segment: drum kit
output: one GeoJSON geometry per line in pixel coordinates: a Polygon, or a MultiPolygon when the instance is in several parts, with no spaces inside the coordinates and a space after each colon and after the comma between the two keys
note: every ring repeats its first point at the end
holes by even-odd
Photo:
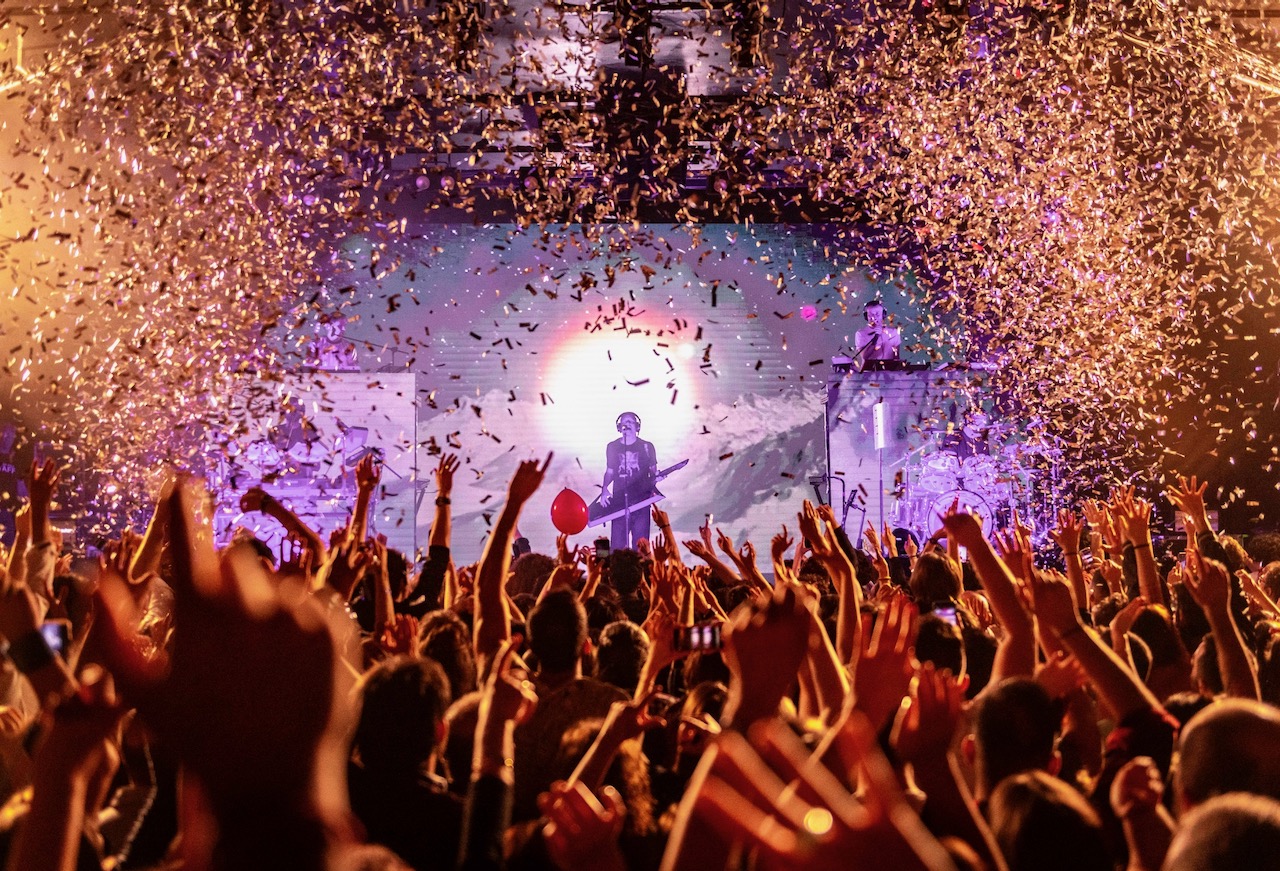
{"type": "Polygon", "coordinates": [[[1021,521],[1042,532],[1052,525],[1057,450],[1014,440],[1012,424],[989,424],[983,421],[980,430],[969,426],[957,432],[941,429],[922,429],[923,444],[903,457],[903,474],[899,477],[887,515],[890,522],[915,534],[920,540],[930,537],[941,525],[939,519],[953,504],[981,518],[985,530],[1010,526],[1015,510],[1021,521]]]}

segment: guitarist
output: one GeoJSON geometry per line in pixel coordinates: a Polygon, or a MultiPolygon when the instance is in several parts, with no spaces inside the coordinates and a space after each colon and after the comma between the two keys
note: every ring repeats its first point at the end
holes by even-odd
{"type": "MultiPolygon", "coordinates": [[[[653,444],[638,437],[641,427],[640,416],[628,410],[617,417],[615,424],[620,437],[606,445],[606,466],[600,499],[600,506],[617,510],[644,500],[653,494],[658,470],[655,450],[653,444]]],[[[650,537],[650,514],[647,506],[627,513],[611,523],[611,549],[634,548],[636,541],[650,537]]]]}

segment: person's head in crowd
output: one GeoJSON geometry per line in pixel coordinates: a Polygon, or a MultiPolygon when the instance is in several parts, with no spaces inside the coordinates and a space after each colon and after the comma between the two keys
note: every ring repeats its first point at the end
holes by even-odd
{"type": "Polygon", "coordinates": [[[527,615],[537,603],[537,596],[531,593],[520,593],[511,597],[511,601],[520,612],[527,615]]]}
{"type": "Polygon", "coordinates": [[[925,606],[935,603],[958,599],[962,591],[962,584],[960,570],[956,563],[945,554],[937,551],[932,551],[919,556],[909,579],[909,589],[918,604],[925,606]]]}
{"type": "Polygon", "coordinates": [[[1280,561],[1280,532],[1270,531],[1263,531],[1250,536],[1246,543],[1246,549],[1251,559],[1258,565],[1265,566],[1273,562],[1280,561]]]}
{"type": "Polygon", "coordinates": [[[1006,777],[1028,771],[1046,771],[1055,775],[1060,764],[1055,748],[1055,742],[1061,726],[1062,712],[1041,685],[1031,678],[1018,677],[1007,679],[987,689],[977,700],[972,734],[961,744],[974,765],[976,775],[975,794],[980,799],[990,795],[991,790],[1006,777]]]}
{"type": "Polygon", "coordinates": [[[1246,793],[1230,793],[1210,799],[1185,816],[1170,845],[1163,867],[1164,871],[1273,871],[1280,856],[1280,801],[1246,793]]]}
{"type": "Polygon", "coordinates": [[[1210,698],[1221,695],[1224,691],[1224,685],[1218,662],[1216,641],[1212,634],[1207,634],[1201,640],[1192,657],[1192,681],[1198,691],[1210,698]]]}
{"type": "Polygon", "coordinates": [[[609,625],[618,621],[628,619],[626,613],[616,599],[606,595],[595,595],[586,600],[583,604],[587,616],[588,634],[594,644],[598,643],[602,631],[609,625]]]}
{"type": "Polygon", "coordinates": [[[394,602],[404,602],[411,590],[409,582],[409,564],[404,554],[399,550],[392,548],[387,548],[387,567],[388,579],[394,602]]]}
{"type": "Polygon", "coordinates": [[[947,669],[959,678],[965,674],[966,665],[964,644],[960,628],[955,624],[944,619],[936,613],[928,613],[919,618],[915,650],[917,659],[922,663],[932,662],[938,670],[947,669]]]}
{"type": "Polygon", "coordinates": [[[441,753],[450,783],[450,790],[460,795],[466,794],[473,761],[474,741],[482,692],[476,691],[467,694],[456,700],[445,713],[446,741],[441,753]]]}
{"type": "Polygon", "coordinates": [[[1100,629],[1108,627],[1116,616],[1126,603],[1126,599],[1119,593],[1108,595],[1093,606],[1091,610],[1091,617],[1093,625],[1100,629]]]}
{"type": "Polygon", "coordinates": [[[727,685],[730,681],[730,672],[720,651],[704,650],[706,651],[695,651],[685,658],[682,673],[682,683],[684,687],[693,687],[706,682],[719,682],[727,685]]]}
{"type": "Polygon", "coordinates": [[[1177,633],[1168,612],[1163,605],[1149,605],[1142,609],[1133,622],[1130,631],[1144,641],[1151,652],[1153,668],[1189,667],[1190,656],[1177,633]]]}
{"type": "Polygon", "coordinates": [[[637,551],[628,548],[611,551],[608,559],[609,565],[609,582],[621,597],[635,597],[645,574],[642,557],[637,551]]]}
{"type": "Polygon", "coordinates": [[[390,848],[377,844],[362,844],[346,848],[339,852],[333,863],[333,871],[413,871],[412,867],[403,860],[390,848]]]}
{"type": "Polygon", "coordinates": [[[675,755],[672,767],[686,776],[691,775],[698,760],[717,732],[728,696],[728,690],[726,684],[716,681],[706,681],[693,686],[681,702],[675,717],[669,717],[669,721],[674,721],[676,730],[675,755]]]}
{"type": "Polygon", "coordinates": [[[961,630],[964,646],[966,670],[969,682],[966,692],[966,698],[972,700],[987,687],[993,672],[998,643],[992,635],[985,631],[976,628],[966,627],[961,630]]]}
{"type": "Polygon", "coordinates": [[[1223,534],[1218,537],[1226,557],[1225,564],[1229,572],[1233,574],[1238,571],[1250,569],[1250,558],[1243,545],[1235,536],[1223,534]]]}
{"type": "Polygon", "coordinates": [[[380,663],[367,673],[359,686],[360,712],[353,743],[355,756],[365,771],[375,776],[392,779],[412,779],[429,770],[445,738],[445,714],[448,707],[449,690],[448,679],[439,664],[429,659],[397,656],[380,663]]]}
{"type": "Polygon", "coordinates": [[[547,594],[527,617],[528,643],[538,662],[540,675],[578,676],[581,658],[588,640],[586,614],[576,594],[567,589],[557,589],[547,594]]]}
{"type": "Polygon", "coordinates": [[[1187,691],[1172,694],[1161,701],[1165,709],[1179,724],[1180,728],[1185,727],[1188,722],[1197,714],[1214,703],[1213,699],[1194,691],[1187,691]]]}
{"type": "Polygon", "coordinates": [[[866,588],[878,578],[878,571],[867,555],[859,548],[854,548],[852,558],[855,574],[855,579],[859,586],[866,588]]]}
{"type": "Polygon", "coordinates": [[[1101,820],[1097,812],[1077,790],[1043,771],[1027,771],[1004,778],[991,795],[988,812],[992,832],[1011,871],[1114,871],[1114,864],[1109,852],[1101,820]]]}
{"type": "Polygon", "coordinates": [[[1175,625],[1186,649],[1194,652],[1201,641],[1211,631],[1206,615],[1183,584],[1172,584],[1169,589],[1175,625]]]}
{"type": "Polygon", "coordinates": [[[1258,677],[1262,701],[1272,705],[1280,706],[1280,635],[1271,632],[1266,639],[1262,642],[1260,654],[1258,658],[1258,677]]]}
{"type": "Polygon", "coordinates": [[[1175,777],[1175,799],[1180,810],[1191,809],[1215,796],[1233,792],[1246,792],[1280,799],[1280,710],[1253,700],[1227,699],[1213,703],[1189,721],[1180,734],[1178,762],[1175,777]]]}
{"type": "Polygon", "coordinates": [[[525,593],[537,595],[542,585],[554,570],[556,563],[552,557],[533,552],[520,555],[512,564],[506,588],[510,596],[525,593]]]}
{"type": "Polygon", "coordinates": [[[803,567],[798,577],[799,582],[808,586],[814,590],[818,596],[825,596],[833,593],[834,591],[829,575],[817,565],[811,562],[806,562],[803,567]]]}
{"type": "Polygon", "coordinates": [[[417,653],[438,663],[447,675],[449,686],[449,700],[453,701],[476,689],[477,677],[475,660],[470,631],[464,622],[452,611],[438,610],[429,613],[423,617],[419,629],[417,653]]]}
{"type": "Polygon", "coordinates": [[[240,531],[227,546],[218,552],[218,559],[221,564],[226,565],[230,560],[245,558],[257,561],[269,578],[276,578],[275,571],[277,560],[275,552],[262,540],[244,531],[240,531]]]}
{"type": "Polygon", "coordinates": [[[600,634],[599,642],[596,648],[596,678],[632,694],[638,686],[640,675],[650,650],[650,640],[641,627],[627,620],[620,620],[607,625],[600,634]]]}
{"type": "Polygon", "coordinates": [[[741,605],[754,597],[754,590],[749,584],[739,583],[728,587],[721,596],[721,602],[726,612],[731,614],[741,605]]]}
{"type": "Polygon", "coordinates": [[[1264,565],[1259,576],[1259,587],[1274,601],[1280,601],[1280,561],[1272,561],[1264,565]]]}

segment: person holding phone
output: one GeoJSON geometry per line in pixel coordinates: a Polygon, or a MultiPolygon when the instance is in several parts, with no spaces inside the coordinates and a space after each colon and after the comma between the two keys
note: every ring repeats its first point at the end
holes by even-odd
{"type": "MultiPolygon", "coordinates": [[[[639,504],[653,494],[658,472],[656,454],[653,444],[640,438],[641,419],[635,412],[627,411],[619,415],[614,424],[621,437],[609,443],[606,449],[606,465],[600,499],[601,507],[617,509],[639,504]]],[[[648,505],[628,511],[611,523],[611,545],[613,550],[633,548],[640,539],[648,539],[650,534],[650,515],[648,505]]]]}

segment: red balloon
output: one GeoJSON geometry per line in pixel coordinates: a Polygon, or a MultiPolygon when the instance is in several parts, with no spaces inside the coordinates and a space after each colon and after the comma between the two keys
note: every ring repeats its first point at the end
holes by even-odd
{"type": "Polygon", "coordinates": [[[565,488],[556,497],[552,502],[550,511],[552,523],[561,532],[568,535],[576,534],[585,529],[588,521],[588,506],[581,496],[571,489],[565,488]]]}

